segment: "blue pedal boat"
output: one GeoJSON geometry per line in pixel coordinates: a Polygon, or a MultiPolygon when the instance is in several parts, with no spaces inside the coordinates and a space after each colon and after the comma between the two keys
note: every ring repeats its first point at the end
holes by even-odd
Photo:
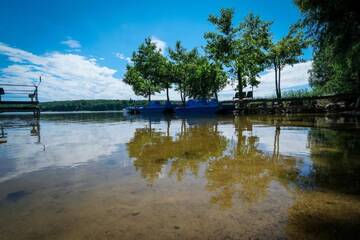
{"type": "Polygon", "coordinates": [[[176,107],[175,109],[175,113],[183,115],[184,114],[215,114],[219,109],[219,105],[217,100],[215,99],[210,100],[210,101],[205,99],[195,100],[197,99],[192,99],[187,101],[185,107],[176,107]]]}
{"type": "Polygon", "coordinates": [[[174,109],[173,105],[169,102],[165,103],[167,104],[162,104],[158,101],[150,101],[148,105],[141,107],[138,108],[137,110],[138,110],[140,114],[153,114],[166,113],[170,113],[174,111],[174,109]]]}

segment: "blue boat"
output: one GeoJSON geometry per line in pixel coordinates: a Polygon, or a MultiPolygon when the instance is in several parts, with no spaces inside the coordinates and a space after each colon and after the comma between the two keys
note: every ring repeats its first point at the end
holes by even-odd
{"type": "Polygon", "coordinates": [[[169,102],[163,105],[158,101],[152,101],[146,106],[145,106],[137,108],[138,112],[141,114],[153,114],[166,113],[170,113],[174,111],[174,109],[173,105],[169,102]]]}
{"type": "Polygon", "coordinates": [[[219,109],[219,105],[217,100],[215,99],[208,100],[204,99],[197,100],[193,99],[187,101],[185,107],[176,107],[175,109],[175,113],[178,114],[215,114],[219,109]]]}

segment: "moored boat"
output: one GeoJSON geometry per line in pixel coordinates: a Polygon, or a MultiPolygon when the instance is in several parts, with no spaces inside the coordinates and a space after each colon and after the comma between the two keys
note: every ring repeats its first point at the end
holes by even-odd
{"type": "Polygon", "coordinates": [[[154,114],[165,113],[169,113],[174,111],[174,109],[173,105],[169,102],[162,104],[158,101],[150,101],[148,105],[141,107],[138,108],[139,113],[142,114],[154,114]]]}
{"type": "Polygon", "coordinates": [[[199,100],[193,99],[187,101],[185,106],[181,107],[176,107],[175,109],[175,113],[178,114],[215,114],[219,109],[219,105],[217,100],[213,99],[210,100],[202,99],[199,100]]]}

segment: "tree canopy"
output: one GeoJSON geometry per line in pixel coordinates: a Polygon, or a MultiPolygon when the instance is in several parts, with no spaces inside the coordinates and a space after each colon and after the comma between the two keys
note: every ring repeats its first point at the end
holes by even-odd
{"type": "Polygon", "coordinates": [[[234,11],[231,9],[222,9],[219,16],[210,15],[209,20],[216,28],[217,32],[209,32],[204,35],[205,39],[207,40],[206,51],[210,58],[220,62],[227,68],[231,78],[238,80],[237,88],[240,93],[243,89],[246,85],[257,86],[259,82],[257,80],[258,74],[266,68],[266,51],[270,45],[271,35],[269,31],[271,22],[261,20],[260,17],[250,14],[243,19],[245,20],[237,26],[233,23],[234,11]]]}
{"type": "Polygon", "coordinates": [[[223,89],[230,80],[236,83],[236,89],[241,94],[246,86],[257,87],[260,82],[260,73],[269,67],[274,68],[276,96],[281,99],[281,72],[286,65],[293,65],[302,61],[303,50],[310,44],[310,40],[314,47],[313,68],[310,73],[310,85],[327,93],[360,92],[359,67],[360,36],[359,15],[348,1],[335,0],[315,2],[308,0],[295,0],[303,14],[302,20],[291,26],[287,35],[277,41],[273,41],[270,29],[272,22],[263,20],[258,16],[251,13],[244,17],[242,21],[235,23],[234,18],[235,13],[233,9],[225,8],[220,10],[219,15],[210,15],[208,19],[215,29],[204,34],[206,44],[203,48],[187,50],[179,40],[164,56],[156,47],[150,38],[146,38],[132,57],[132,64],[128,65],[124,81],[132,86],[135,94],[147,97],[151,100],[151,95],[166,90],[168,102],[169,100],[169,89],[173,88],[178,91],[183,104],[189,98],[217,98],[217,93],[223,89]]]}
{"type": "Polygon", "coordinates": [[[127,65],[127,71],[124,78],[124,82],[132,86],[134,93],[148,98],[150,102],[152,95],[159,92],[164,89],[164,85],[165,83],[164,78],[166,75],[165,71],[166,69],[166,60],[156,46],[151,40],[150,38],[146,38],[143,44],[141,44],[136,52],[134,52],[131,60],[133,64],[127,65]]]}
{"type": "Polygon", "coordinates": [[[317,89],[325,93],[345,93],[349,92],[356,93],[360,92],[360,32],[359,22],[360,20],[359,12],[352,1],[331,0],[325,1],[295,0],[295,2],[303,14],[301,22],[306,29],[308,36],[312,38],[313,42],[314,51],[313,68],[310,75],[310,84],[317,89]]]}
{"type": "Polygon", "coordinates": [[[203,99],[207,99],[213,97],[217,98],[217,92],[224,88],[227,83],[227,77],[220,64],[219,63],[211,62],[205,57],[198,57],[194,63],[197,65],[194,68],[193,76],[192,79],[194,80],[189,82],[189,96],[193,98],[203,99]]]}
{"type": "Polygon", "coordinates": [[[283,68],[287,65],[293,65],[302,61],[301,57],[303,54],[303,49],[307,47],[309,42],[305,37],[303,32],[299,25],[292,25],[288,34],[277,42],[276,43],[272,43],[269,52],[268,59],[270,66],[274,67],[275,77],[275,86],[277,98],[281,98],[281,72],[283,68]]]}
{"type": "Polygon", "coordinates": [[[192,80],[195,69],[197,67],[196,62],[197,57],[198,59],[198,52],[195,48],[189,51],[183,47],[180,41],[177,41],[174,49],[169,48],[169,52],[170,60],[172,64],[172,78],[177,90],[180,92],[180,96],[183,103],[185,104],[186,98],[189,97],[189,92],[190,88],[189,85],[192,80]]]}

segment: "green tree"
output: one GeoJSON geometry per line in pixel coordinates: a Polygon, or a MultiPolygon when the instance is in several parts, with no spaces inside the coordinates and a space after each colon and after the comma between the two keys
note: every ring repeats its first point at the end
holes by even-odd
{"type": "Polygon", "coordinates": [[[140,95],[148,98],[149,101],[151,101],[151,95],[160,92],[164,87],[163,78],[164,72],[162,69],[165,62],[164,58],[160,52],[160,50],[157,50],[156,45],[152,42],[150,38],[146,38],[144,43],[141,44],[136,52],[133,53],[132,58],[132,64],[127,66],[127,71],[124,78],[124,82],[132,86],[133,90],[136,95],[140,95]]]}
{"type": "Polygon", "coordinates": [[[335,58],[332,44],[325,45],[320,49],[316,50],[314,56],[312,66],[310,73],[309,82],[316,92],[330,94],[342,93],[351,92],[352,88],[348,86],[353,85],[350,77],[346,77],[346,80],[344,79],[346,74],[344,71],[347,68],[343,65],[346,65],[346,61],[334,61],[333,59],[335,58]]]}
{"type": "Polygon", "coordinates": [[[240,43],[240,45],[243,50],[243,60],[244,77],[248,85],[252,87],[256,87],[260,82],[258,79],[260,73],[266,68],[267,64],[267,52],[271,44],[271,35],[269,29],[272,23],[272,22],[262,20],[257,16],[250,14],[245,17],[244,21],[240,25],[240,33],[242,37],[240,43]]]}
{"type": "Polygon", "coordinates": [[[195,62],[198,57],[198,53],[196,49],[192,49],[191,51],[188,51],[182,46],[180,41],[177,41],[174,49],[169,48],[169,54],[171,61],[171,76],[172,82],[176,84],[176,90],[180,92],[181,100],[185,105],[186,99],[189,95],[189,83],[193,77],[194,71],[196,67],[195,62]]]}
{"type": "Polygon", "coordinates": [[[194,63],[194,68],[191,81],[189,81],[189,96],[196,99],[206,99],[210,98],[214,96],[217,100],[217,93],[226,86],[227,82],[227,77],[225,73],[222,68],[221,64],[213,62],[210,62],[208,58],[204,57],[199,57],[194,63]]]}
{"type": "Polygon", "coordinates": [[[214,95],[216,99],[217,101],[218,99],[218,92],[219,92],[225,88],[228,83],[228,79],[226,74],[223,69],[222,65],[218,62],[213,62],[215,63],[210,63],[209,83],[209,84],[211,88],[211,91],[214,95]]]}
{"type": "Polygon", "coordinates": [[[169,90],[174,82],[175,81],[173,72],[174,64],[168,60],[168,59],[163,56],[162,57],[158,63],[157,70],[158,68],[159,82],[160,84],[162,89],[165,89],[166,92],[167,102],[170,102],[169,91],[169,90]]]}
{"type": "Polygon", "coordinates": [[[234,26],[233,21],[234,11],[231,9],[221,9],[220,16],[209,15],[209,21],[217,27],[217,32],[209,32],[204,35],[205,39],[207,40],[206,51],[210,58],[220,62],[228,69],[231,77],[237,79],[237,89],[240,94],[249,83],[252,86],[256,86],[260,83],[256,79],[261,71],[263,71],[266,66],[266,51],[270,44],[270,37],[269,28],[272,22],[262,21],[259,17],[252,14],[249,14],[239,26],[234,26]]]}
{"type": "Polygon", "coordinates": [[[287,65],[291,65],[292,66],[296,63],[303,61],[300,57],[304,54],[302,50],[308,46],[308,42],[305,37],[299,25],[293,25],[290,29],[289,33],[284,37],[277,42],[272,44],[270,48],[268,58],[269,56],[269,64],[274,68],[275,76],[275,86],[277,98],[281,98],[281,72],[283,68],[287,65]]]}
{"type": "Polygon", "coordinates": [[[310,75],[310,84],[316,88],[326,93],[360,93],[360,41],[360,13],[355,6],[353,1],[330,0],[326,1],[294,0],[303,14],[302,23],[306,28],[308,36],[312,37],[314,50],[313,68],[310,75]]]}

